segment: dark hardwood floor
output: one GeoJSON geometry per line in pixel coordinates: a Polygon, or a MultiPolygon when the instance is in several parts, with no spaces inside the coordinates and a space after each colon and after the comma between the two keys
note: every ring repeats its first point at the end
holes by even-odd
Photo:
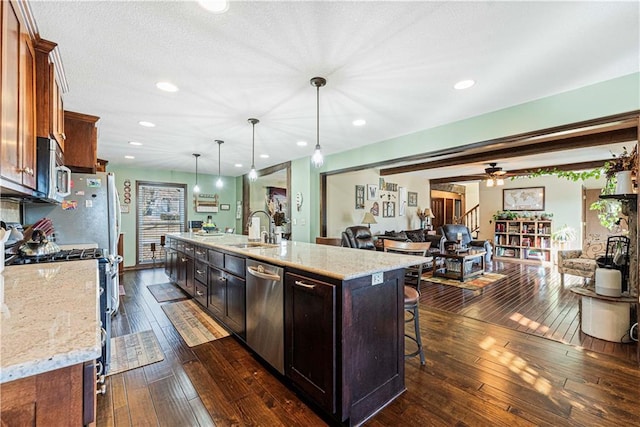
{"type": "Polygon", "coordinates": [[[593,338],[580,331],[579,304],[580,296],[568,290],[574,286],[582,286],[583,278],[566,274],[564,286],[555,268],[540,265],[495,261],[487,269],[508,276],[504,279],[479,290],[464,290],[459,288],[431,283],[421,285],[421,305],[439,309],[543,337],[584,348],[586,350],[613,355],[632,361],[637,361],[636,343],[616,343],[593,338]]]}
{"type": "MultiPolygon", "coordinates": [[[[504,266],[509,275],[508,284],[485,288],[480,295],[457,288],[439,285],[424,287],[421,299],[421,333],[425,347],[427,366],[421,366],[417,357],[406,361],[406,392],[364,424],[371,426],[422,425],[427,426],[494,426],[498,425],[601,426],[639,425],[640,371],[635,362],[615,351],[606,354],[544,338],[550,336],[577,339],[573,323],[572,304],[561,296],[565,290],[558,290],[559,278],[547,269],[530,266],[504,266]],[[525,331],[500,326],[515,313],[548,327],[525,331]],[[558,300],[554,305],[545,303],[546,298],[558,300]],[[518,288],[509,297],[509,288],[518,288]]],[[[165,355],[164,361],[107,377],[107,395],[98,398],[98,426],[198,426],[318,426],[326,424],[301,399],[252,356],[247,349],[231,336],[191,348],[186,345],[145,286],[168,281],[161,269],[125,272],[123,282],[126,293],[121,299],[121,311],[112,321],[114,336],[151,329],[155,332],[165,355]]],[[[532,324],[525,321],[519,327],[532,329],[532,324]]]]}

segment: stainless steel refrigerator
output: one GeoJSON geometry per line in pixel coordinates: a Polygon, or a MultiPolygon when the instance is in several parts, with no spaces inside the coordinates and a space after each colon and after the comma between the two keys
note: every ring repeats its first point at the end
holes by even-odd
{"type": "MultiPolygon", "coordinates": [[[[119,294],[118,263],[122,261],[117,252],[117,247],[121,226],[120,205],[114,175],[110,173],[99,172],[94,174],[71,173],[71,194],[64,198],[61,204],[35,203],[24,204],[23,211],[24,216],[23,221],[24,225],[32,224],[42,217],[51,218],[55,231],[55,242],[61,245],[77,245],[96,244],[98,248],[107,249],[111,263],[115,300],[119,294]]],[[[115,302],[113,313],[117,311],[118,302],[115,302]]]]}

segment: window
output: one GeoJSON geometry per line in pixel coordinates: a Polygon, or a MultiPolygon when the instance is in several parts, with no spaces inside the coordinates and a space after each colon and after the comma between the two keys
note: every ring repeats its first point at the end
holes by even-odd
{"type": "Polygon", "coordinates": [[[165,256],[164,249],[161,245],[161,236],[171,233],[184,231],[186,224],[185,206],[186,202],[186,184],[157,183],[137,181],[137,222],[136,226],[137,234],[137,265],[149,264],[157,261],[162,262],[165,256]]]}

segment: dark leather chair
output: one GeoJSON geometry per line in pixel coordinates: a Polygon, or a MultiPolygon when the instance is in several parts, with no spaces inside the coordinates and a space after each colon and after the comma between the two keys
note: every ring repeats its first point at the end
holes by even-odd
{"type": "Polygon", "coordinates": [[[459,232],[462,238],[460,243],[464,246],[469,246],[471,249],[486,250],[485,261],[487,262],[491,262],[492,254],[492,246],[490,242],[485,240],[474,240],[471,235],[469,230],[465,225],[459,224],[444,224],[441,228],[440,234],[443,236],[440,244],[440,250],[444,252],[444,244],[448,241],[457,241],[457,236],[459,232]]]}
{"type": "Polygon", "coordinates": [[[346,228],[341,237],[343,247],[349,247],[359,249],[376,250],[375,245],[371,231],[367,226],[352,226],[346,228]]]}

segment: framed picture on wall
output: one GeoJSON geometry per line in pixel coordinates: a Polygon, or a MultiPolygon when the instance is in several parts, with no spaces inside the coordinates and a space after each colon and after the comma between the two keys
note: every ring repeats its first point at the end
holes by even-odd
{"type": "Polygon", "coordinates": [[[382,207],[383,205],[382,211],[383,209],[383,217],[395,217],[395,202],[394,202],[386,201],[388,202],[383,202],[382,207]]]}
{"type": "Polygon", "coordinates": [[[355,188],[355,209],[364,209],[365,205],[365,186],[363,185],[356,185],[355,188]]]}
{"type": "Polygon", "coordinates": [[[418,205],[418,193],[416,192],[408,192],[408,196],[407,205],[410,207],[417,207],[418,205]]]}
{"type": "Polygon", "coordinates": [[[529,188],[503,189],[503,210],[521,211],[526,210],[544,210],[544,187],[531,187],[529,188]]]}
{"type": "Polygon", "coordinates": [[[367,187],[367,200],[377,200],[378,198],[378,186],[376,185],[368,184],[367,187]]]}

